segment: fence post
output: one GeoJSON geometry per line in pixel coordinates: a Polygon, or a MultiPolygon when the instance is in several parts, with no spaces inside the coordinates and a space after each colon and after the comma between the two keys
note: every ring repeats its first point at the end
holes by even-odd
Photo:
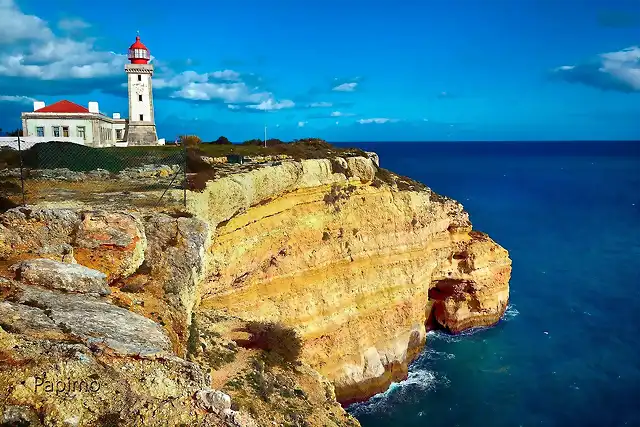
{"type": "Polygon", "coordinates": [[[23,161],[21,147],[21,142],[19,133],[18,132],[17,140],[18,144],[18,148],[20,165],[20,174],[21,184],[22,202],[22,206],[26,206],[25,198],[24,181],[23,161]]]}
{"type": "Polygon", "coordinates": [[[183,202],[185,209],[187,205],[186,197],[187,199],[187,167],[188,159],[187,146],[186,141],[182,141],[183,147],[183,155],[184,159],[183,172],[183,202]]]}

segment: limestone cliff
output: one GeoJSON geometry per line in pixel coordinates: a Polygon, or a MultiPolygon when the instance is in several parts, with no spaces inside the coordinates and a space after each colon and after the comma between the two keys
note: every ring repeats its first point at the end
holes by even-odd
{"type": "Polygon", "coordinates": [[[189,193],[187,212],[173,216],[147,211],[115,211],[75,209],[16,208],[0,216],[0,312],[0,391],[3,414],[52,420],[64,416],[79,425],[93,425],[111,415],[126,425],[161,425],[168,420],[203,425],[357,425],[337,404],[366,398],[406,375],[407,366],[423,347],[428,328],[443,328],[454,333],[473,327],[493,325],[500,319],[508,303],[511,262],[506,251],[484,234],[473,230],[463,207],[418,183],[378,168],[376,156],[280,162],[244,170],[208,181],[202,191],[189,193]],[[295,329],[303,340],[301,364],[265,367],[262,351],[245,345],[244,323],[251,320],[274,321],[295,329]],[[103,395],[91,395],[82,405],[32,390],[35,377],[46,370],[54,377],[107,378],[103,395]],[[211,388],[230,394],[235,409],[226,406],[211,388]],[[145,388],[162,387],[150,395],[145,388]]]}
{"type": "Polygon", "coordinates": [[[207,277],[203,285],[201,310],[214,309],[247,319],[265,319],[283,322],[299,330],[305,341],[304,360],[334,383],[338,399],[344,402],[368,397],[386,388],[390,382],[406,375],[407,365],[423,347],[427,327],[443,327],[454,333],[472,327],[492,325],[499,320],[507,306],[511,262],[506,251],[484,234],[472,231],[468,216],[459,203],[440,196],[419,184],[382,172],[372,160],[360,157],[337,161],[309,160],[256,171],[208,183],[204,192],[190,199],[190,210],[217,228],[206,258],[207,277]]]}

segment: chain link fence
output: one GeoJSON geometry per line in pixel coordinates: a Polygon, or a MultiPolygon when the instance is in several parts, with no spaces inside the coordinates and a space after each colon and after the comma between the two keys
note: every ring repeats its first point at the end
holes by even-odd
{"type": "Polygon", "coordinates": [[[95,148],[72,143],[54,142],[27,144],[15,137],[15,141],[6,142],[7,138],[3,138],[4,142],[0,149],[0,212],[14,206],[35,204],[65,206],[77,206],[83,204],[94,206],[105,205],[124,208],[140,207],[178,208],[185,204],[186,167],[187,153],[184,147],[175,145],[95,148]]]}

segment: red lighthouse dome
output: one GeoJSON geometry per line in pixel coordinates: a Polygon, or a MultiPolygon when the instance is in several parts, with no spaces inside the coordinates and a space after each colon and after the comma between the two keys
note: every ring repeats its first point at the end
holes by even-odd
{"type": "Polygon", "coordinates": [[[132,64],[147,64],[150,59],[150,55],[149,50],[140,40],[139,34],[134,43],[130,47],[128,53],[128,58],[132,64]]]}

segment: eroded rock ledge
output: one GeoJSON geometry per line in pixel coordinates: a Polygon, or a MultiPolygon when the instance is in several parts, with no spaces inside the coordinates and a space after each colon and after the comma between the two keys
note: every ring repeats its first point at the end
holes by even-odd
{"type": "Polygon", "coordinates": [[[209,181],[203,191],[189,193],[188,214],[177,216],[147,212],[29,208],[15,208],[0,216],[0,337],[0,396],[5,416],[35,417],[46,425],[66,425],[55,420],[68,419],[71,425],[94,425],[110,416],[124,425],[180,425],[272,425],[279,422],[295,425],[357,425],[337,404],[367,398],[406,376],[407,366],[424,346],[428,328],[443,328],[454,333],[473,327],[494,325],[508,304],[511,263],[507,252],[483,233],[472,231],[468,216],[459,203],[438,195],[422,185],[379,169],[374,158],[354,157],[344,159],[291,161],[209,181]],[[302,365],[264,369],[258,350],[241,347],[243,323],[252,320],[275,321],[295,329],[303,339],[302,365]],[[45,371],[52,377],[104,375],[104,393],[91,395],[80,405],[60,396],[34,391],[36,376],[45,371]],[[227,392],[238,407],[228,406],[215,389],[227,392]],[[212,410],[214,400],[223,406],[212,410]]]}

